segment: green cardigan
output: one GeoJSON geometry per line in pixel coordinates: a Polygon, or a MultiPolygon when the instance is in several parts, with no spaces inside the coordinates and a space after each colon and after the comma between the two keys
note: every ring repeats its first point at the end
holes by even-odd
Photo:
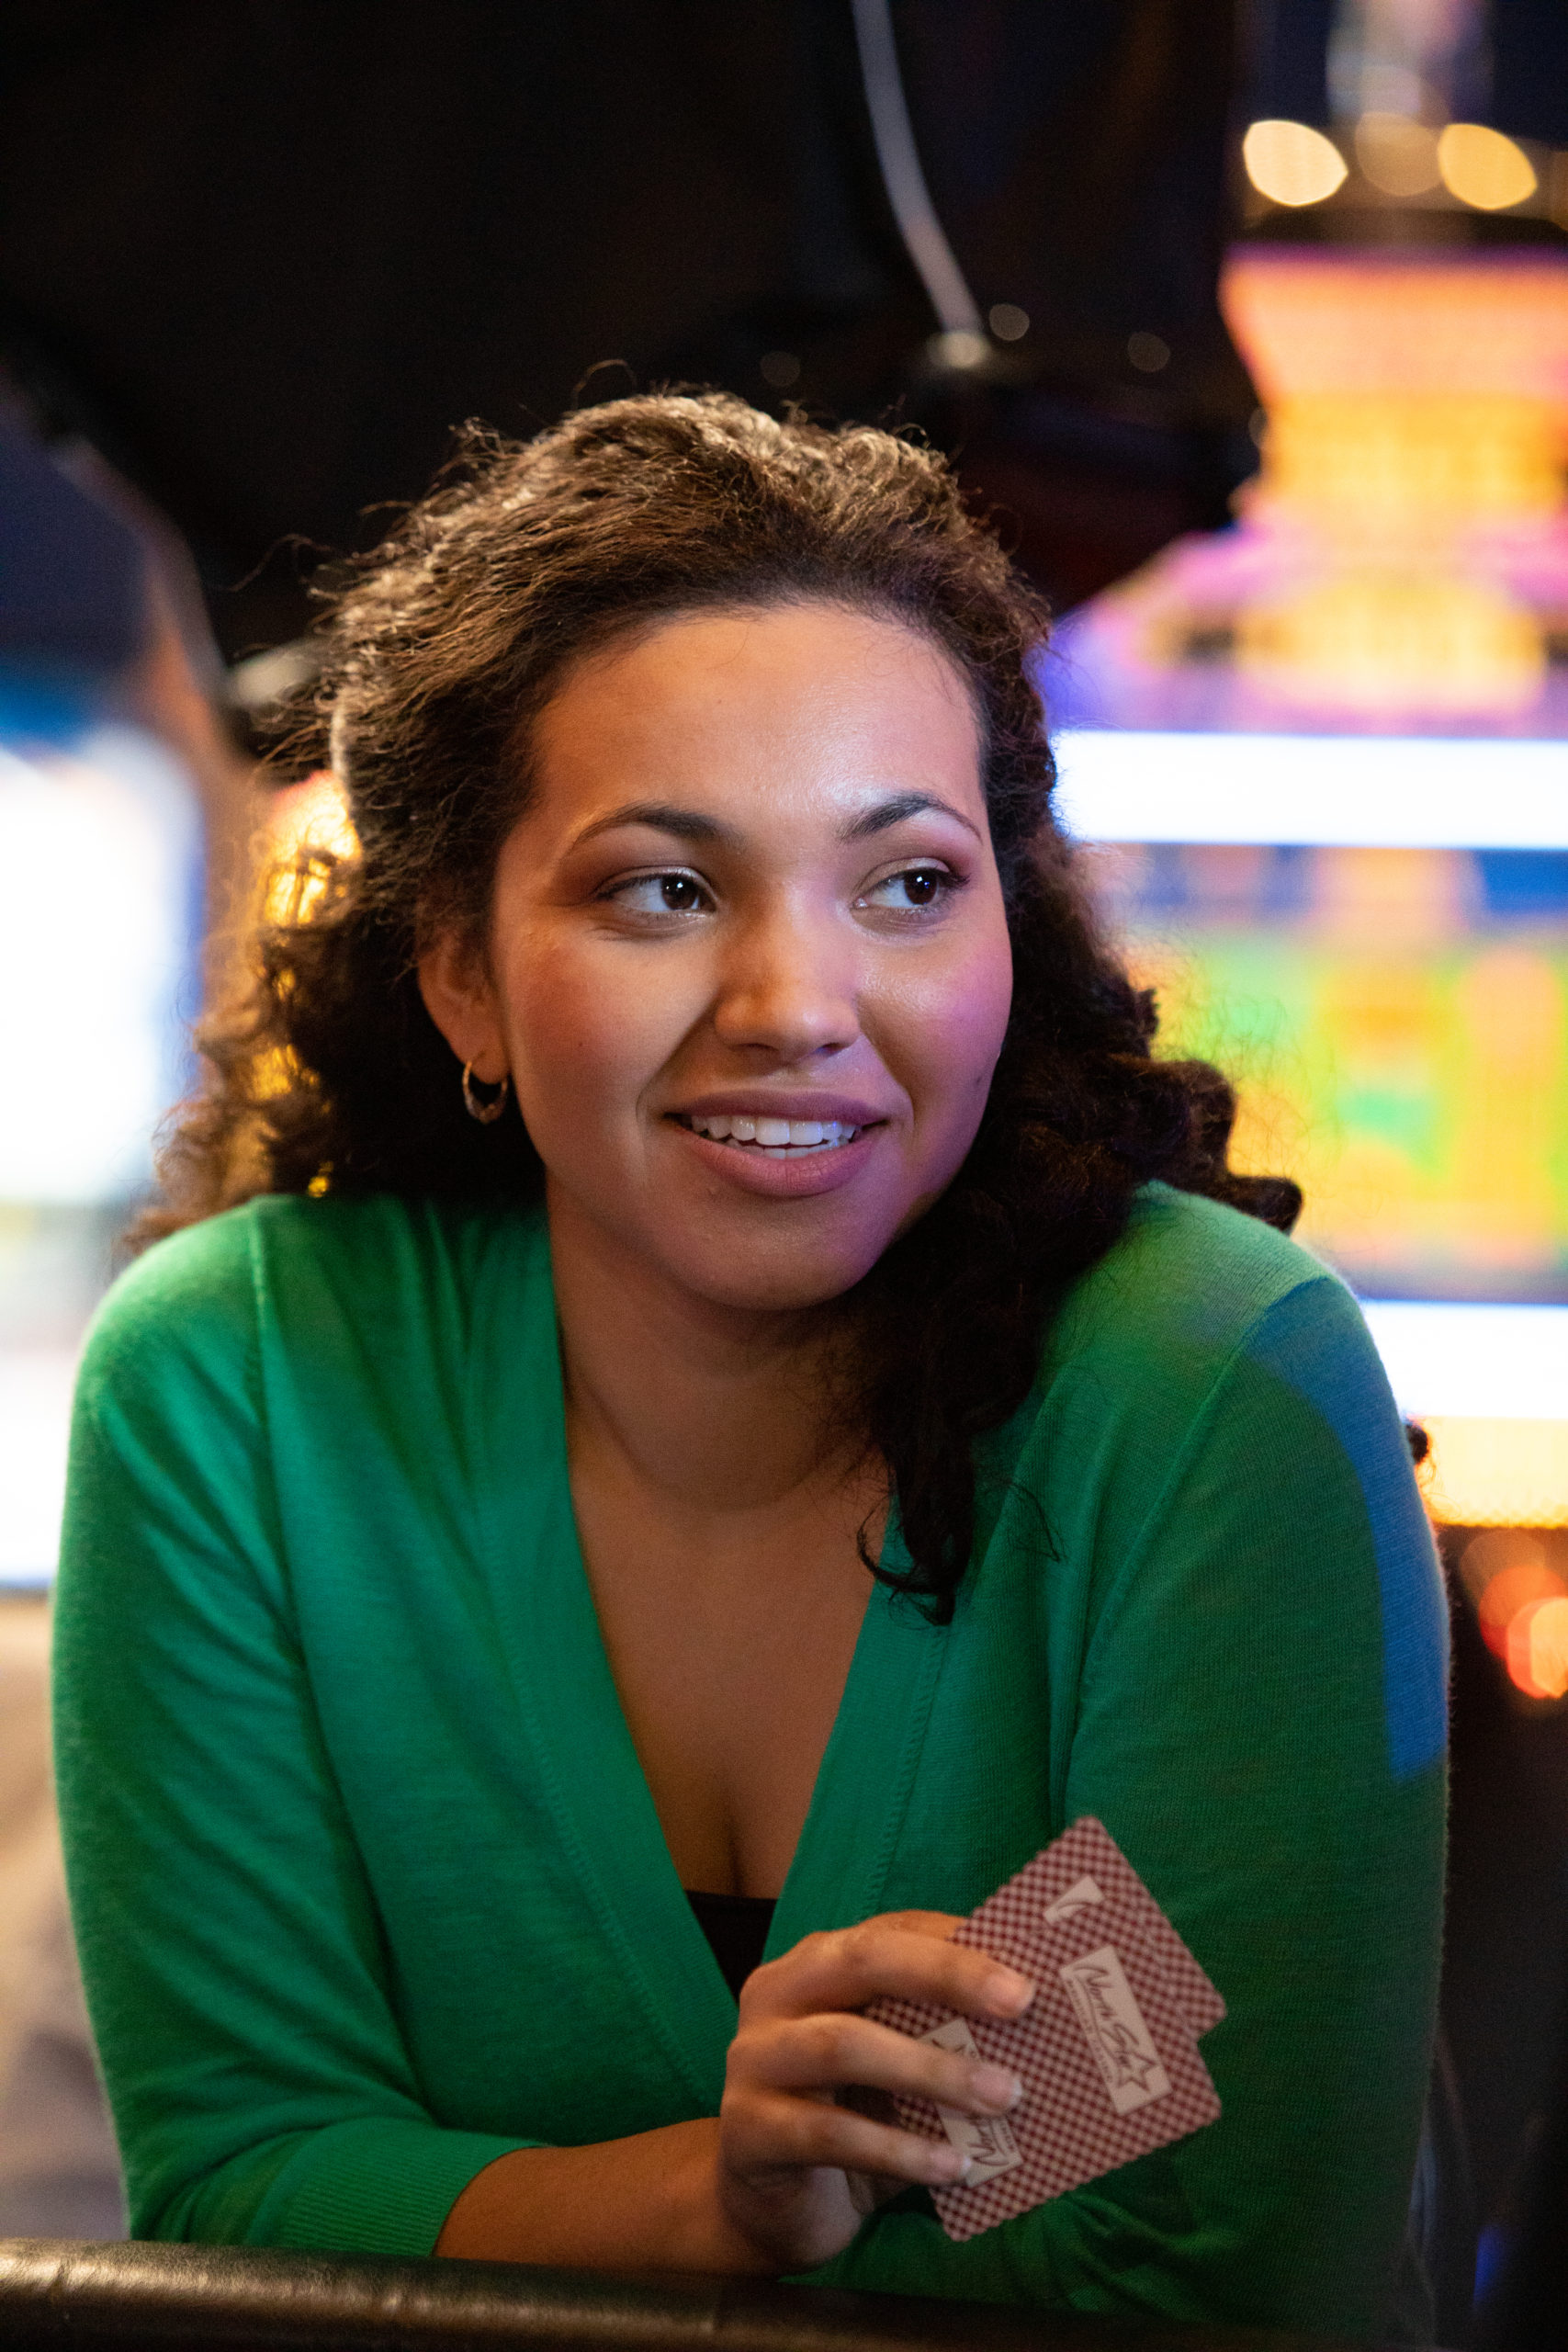
{"type": "MultiPolygon", "coordinates": [[[[80,1379],[57,1613],[57,1764],[79,1945],[139,2235],[424,2254],[467,2180],[507,2149],[600,2141],[716,2111],[736,2008],[671,1865],[610,1676],[573,1530],[547,1239],[537,1214],[269,1196],[176,1236],[136,1263],[101,1309],[80,1379]]],[[[1350,1295],[1294,1245],[1230,1210],[1156,1186],[1055,1322],[1031,1400],[979,1453],[980,1529],[954,1623],[942,1631],[876,1587],[769,1943],[776,1954],[810,1931],[904,1905],[966,1912],[1080,1814],[1103,1819],[1225,1996],[1230,2015],[1202,2045],[1224,2108],[1215,2125],[959,2246],[947,2242],[922,2191],[886,2208],[819,2277],[852,2286],[1059,2307],[1371,2331],[1401,2232],[1427,2075],[1438,1963],[1443,1812],[1444,1619],[1432,1547],[1388,1388],[1350,1295]]]]}

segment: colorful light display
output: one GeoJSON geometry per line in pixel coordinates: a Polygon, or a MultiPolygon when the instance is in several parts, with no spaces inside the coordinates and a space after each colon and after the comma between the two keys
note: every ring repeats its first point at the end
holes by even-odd
{"type": "Polygon", "coordinates": [[[1120,727],[1568,735],[1568,526],[1562,515],[1562,469],[1568,411],[1568,259],[1551,252],[1431,256],[1245,246],[1231,257],[1224,282],[1225,311],[1266,404],[1260,479],[1243,495],[1237,528],[1183,541],[1065,626],[1056,688],[1058,716],[1120,727]]]}
{"type": "MultiPolygon", "coordinates": [[[[1568,260],[1553,253],[1438,255],[1247,246],[1229,265],[1226,311],[1267,405],[1262,471],[1231,530],[1181,543],[1065,625],[1043,682],[1055,718],[1067,722],[1064,805],[1078,831],[1117,842],[1097,853],[1107,912],[1162,1003],[1165,1047],[1214,1058],[1239,1080],[1238,1164],[1297,1175],[1308,1196],[1300,1235],[1373,1301],[1505,1302],[1544,1315],[1568,1298],[1568,536],[1562,492],[1568,431],[1568,260]]],[[[1474,1363],[1455,1411],[1434,1364],[1413,1354],[1394,1377],[1405,1408],[1430,1416],[1433,1510],[1460,1524],[1568,1525],[1568,1407],[1550,1382],[1511,1379],[1505,1346],[1474,1363]]],[[[1529,1655],[1507,1659],[1519,1688],[1546,1695],[1568,1618],[1568,1587],[1533,1596],[1529,1655]]]]}
{"type": "Polygon", "coordinates": [[[1131,939],[1135,969],[1160,993],[1166,1049],[1215,1058],[1240,1082],[1237,1164],[1294,1172],[1308,1195],[1301,1234],[1368,1295],[1487,1299],[1568,1299],[1568,858],[1418,851],[1159,845],[1103,853],[1107,902],[1131,939]]]}

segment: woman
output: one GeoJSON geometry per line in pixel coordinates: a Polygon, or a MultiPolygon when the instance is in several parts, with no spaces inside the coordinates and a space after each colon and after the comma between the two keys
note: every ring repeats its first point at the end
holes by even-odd
{"type": "Polygon", "coordinates": [[[793,2274],[953,2297],[1371,2330],[1400,2232],[1425,2078],[1436,1969],[1442,1799],[1442,1623],[1430,1546],[1388,1391],[1348,1295],[1285,1238],[1294,1188],[1226,1171],[1231,1095],[1213,1071],[1151,1059],[1154,1012],[1097,937],[1048,800],[1053,773],[1026,665],[1043,617],[931,454],[878,432],[782,424],[718,396],[634,399],[581,413],[525,448],[472,438],[467,468],[411,516],[336,601],[306,750],[344,781],[359,854],[313,862],[262,942],[254,998],[206,1040],[217,1076],[173,1159],[171,1227],[105,1306],[82,1374],[59,1612],[60,1770],[82,1951],[140,2233],[164,2237],[793,2274]],[[859,2014],[895,1993],[1007,2018],[1033,1987],[946,1939],[955,1920],[1080,1814],[1103,1819],[1229,2003],[1205,2050],[1225,2111],[1207,2131],[956,2246],[925,2193],[961,2164],[865,2095],[914,2090],[979,2115],[1009,2110],[1018,2084],[859,2014]]]}

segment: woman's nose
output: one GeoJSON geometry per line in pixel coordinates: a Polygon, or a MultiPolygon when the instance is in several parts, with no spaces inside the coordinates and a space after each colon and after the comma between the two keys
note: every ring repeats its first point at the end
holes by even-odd
{"type": "Polygon", "coordinates": [[[722,1043],[736,1049],[761,1049],[786,1062],[825,1051],[843,1049],[859,1035],[855,965],[851,944],[843,940],[836,923],[814,922],[800,910],[776,910],[748,923],[733,936],[722,968],[713,1025],[722,1043]]]}

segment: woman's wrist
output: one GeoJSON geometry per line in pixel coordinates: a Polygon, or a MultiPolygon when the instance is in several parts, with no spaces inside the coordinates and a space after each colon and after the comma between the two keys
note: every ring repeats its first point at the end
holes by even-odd
{"type": "Polygon", "coordinates": [[[742,2275],[775,2275],[780,2265],[735,2222],[720,2193],[720,2127],[716,2119],[700,2119],[605,2143],[574,2148],[525,2149],[499,2158],[470,2180],[448,2214],[434,2250],[443,2256],[608,2269],[667,2268],[742,2275]]]}
{"type": "Polygon", "coordinates": [[[721,2132],[717,2119],[706,2120],[702,2138],[693,2143],[694,2170],[680,2198],[682,2217],[697,2250],[689,2267],[733,2275],[776,2276],[782,2266],[773,2252],[759,2243],[733,2215],[733,2200],[725,2195],[721,2132]]]}

